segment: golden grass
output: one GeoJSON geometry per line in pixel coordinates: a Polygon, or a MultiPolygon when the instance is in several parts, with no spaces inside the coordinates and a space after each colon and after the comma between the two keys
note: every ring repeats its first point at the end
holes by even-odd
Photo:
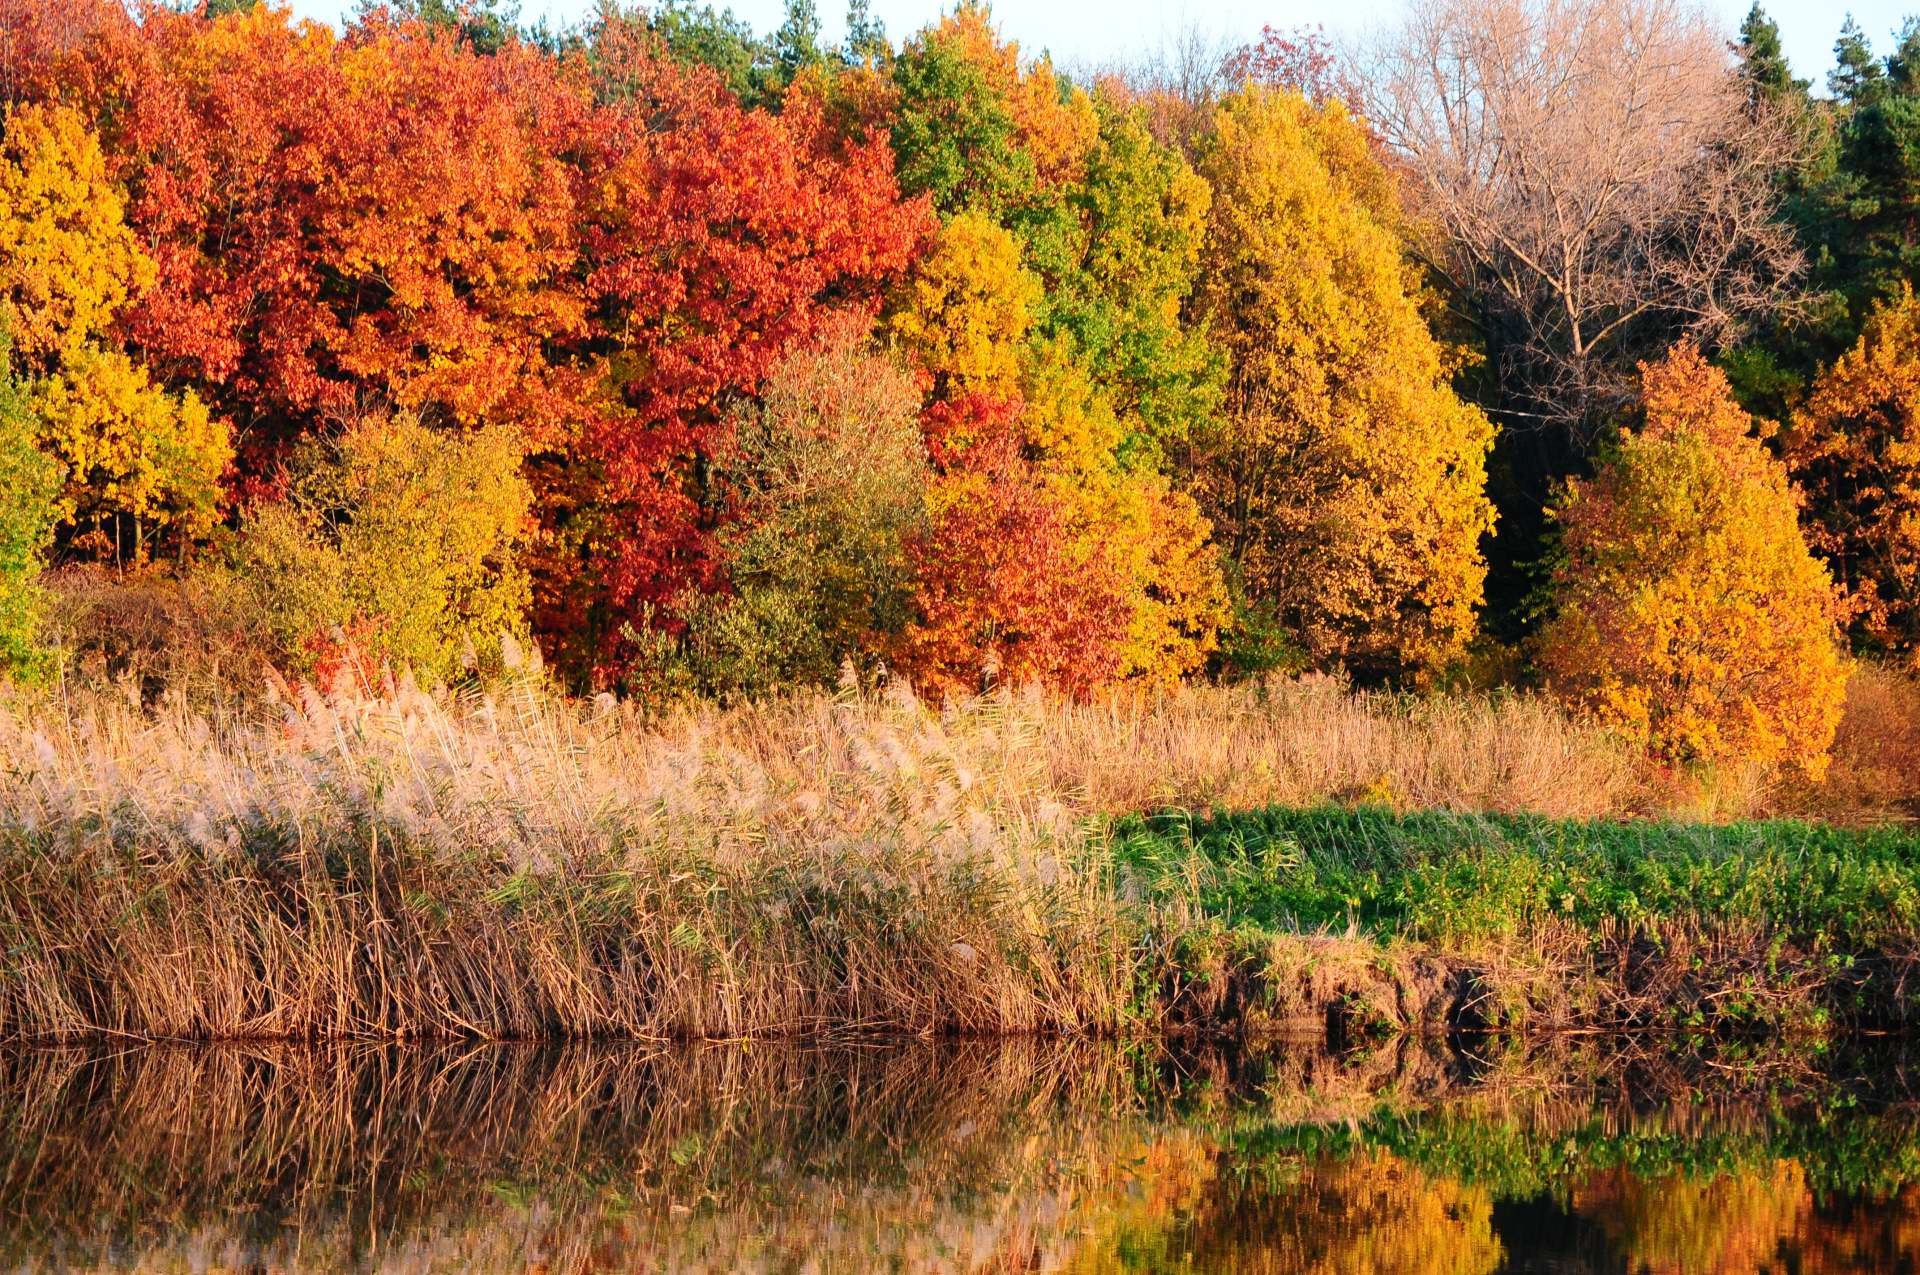
{"type": "MultiPolygon", "coordinates": [[[[489,694],[429,693],[407,684],[347,695],[286,688],[275,704],[221,712],[137,707],[140,696],[0,694],[0,1036],[108,1033],[200,1038],[407,1035],[697,1037],[864,1032],[1111,1032],[1155,1024],[1149,986],[1169,928],[1128,903],[1096,816],[1138,810],[1352,801],[1577,817],[1661,812],[1659,789],[1616,741],[1526,694],[1424,699],[1355,692],[1330,677],[1075,705],[1017,693],[933,707],[902,691],[876,696],[807,695],[731,710],[696,708],[654,720],[609,700],[573,702],[537,689],[537,675],[489,694]]],[[[1896,737],[1912,685],[1872,672],[1834,772],[1850,807],[1869,806],[1916,779],[1899,755],[1869,741],[1896,737]]]]}

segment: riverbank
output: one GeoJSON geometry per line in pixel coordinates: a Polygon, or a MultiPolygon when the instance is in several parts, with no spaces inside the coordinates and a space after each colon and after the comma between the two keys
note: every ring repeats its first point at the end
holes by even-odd
{"type": "Polygon", "coordinates": [[[1789,822],[1710,825],[1647,817],[1646,786],[1614,744],[1525,696],[1422,701],[1358,695],[1321,681],[1089,708],[1004,696],[933,710],[906,697],[819,697],[645,722],[619,706],[570,704],[525,685],[457,698],[393,686],[374,696],[289,695],[270,711],[225,718],[94,701],[10,700],[0,711],[0,1037],[720,1038],[870,1034],[1386,1033],[1626,1027],[1795,1035],[1906,1027],[1920,987],[1920,841],[1908,824],[1850,830],[1789,822]]]}

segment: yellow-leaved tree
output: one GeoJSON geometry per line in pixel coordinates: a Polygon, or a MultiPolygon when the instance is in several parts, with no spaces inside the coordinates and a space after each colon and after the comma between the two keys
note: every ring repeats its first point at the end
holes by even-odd
{"type": "Polygon", "coordinates": [[[1809,497],[1806,520],[1809,542],[1824,556],[1854,602],[1859,635],[1908,665],[1920,666],[1920,300],[1904,285],[1899,295],[1875,308],[1857,344],[1821,376],[1784,435],[1783,456],[1809,497]]]}
{"type": "Polygon", "coordinates": [[[1815,779],[1825,774],[1849,670],[1838,639],[1839,596],[1825,568],[1812,556],[1798,525],[1796,500],[1784,468],[1764,447],[1721,372],[1685,342],[1658,363],[1642,366],[1645,424],[1624,437],[1590,481],[1573,483],[1556,513],[1562,529],[1561,550],[1550,584],[1554,613],[1540,636],[1539,658],[1552,690],[1666,759],[1792,764],[1815,779]]]}
{"type": "Polygon", "coordinates": [[[78,114],[64,106],[22,105],[7,113],[0,148],[0,322],[9,331],[21,371],[42,372],[58,357],[103,332],[120,308],[154,282],[156,268],[124,221],[125,199],[109,179],[100,145],[78,114]]]}
{"type": "Polygon", "coordinates": [[[39,422],[39,446],[65,466],[66,480],[60,499],[60,516],[78,532],[71,546],[120,561],[144,559],[151,536],[164,527],[189,540],[206,536],[218,519],[221,479],[232,453],[228,430],[191,391],[173,396],[152,385],[146,370],[122,353],[86,345],[67,353],[56,368],[32,384],[30,402],[39,422]]]}
{"type": "Polygon", "coordinates": [[[0,145],[0,319],[15,345],[39,448],[65,469],[58,509],[64,528],[62,549],[124,562],[143,560],[159,536],[172,533],[177,547],[206,534],[217,520],[221,477],[233,455],[228,429],[191,393],[174,395],[153,384],[146,369],[105,340],[119,310],[154,282],[155,268],[124,221],[125,199],[110,179],[99,143],[78,115],[66,107],[19,106],[7,115],[0,145]]]}
{"type": "Polygon", "coordinates": [[[1249,86],[1220,102],[1197,162],[1214,193],[1195,310],[1230,361],[1224,410],[1212,436],[1196,440],[1191,459],[1196,486],[1249,604],[1267,611],[1312,660],[1392,675],[1429,671],[1459,654],[1472,636],[1486,573],[1480,540],[1492,529],[1493,511],[1483,489],[1493,426],[1449,387],[1452,359],[1422,315],[1422,283],[1405,250],[1402,211],[1364,129],[1338,102],[1316,107],[1297,94],[1249,86]]]}

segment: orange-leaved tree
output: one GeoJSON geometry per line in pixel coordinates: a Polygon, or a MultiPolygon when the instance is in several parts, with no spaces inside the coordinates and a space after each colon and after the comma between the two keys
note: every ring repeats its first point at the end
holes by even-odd
{"type": "Polygon", "coordinates": [[[914,571],[917,615],[891,649],[893,657],[920,685],[936,690],[974,692],[989,684],[1036,683],[1082,695],[1120,676],[1131,608],[1129,584],[1105,541],[1089,536],[1073,501],[1023,456],[1018,435],[1021,402],[972,394],[931,406],[925,422],[938,472],[928,485],[926,526],[907,544],[914,571]]]}
{"type": "Polygon", "coordinates": [[[1875,308],[1858,343],[1820,377],[1784,435],[1783,455],[1808,498],[1805,520],[1809,542],[1822,554],[1855,604],[1858,635],[1909,665],[1920,665],[1920,300],[1904,285],[1900,294],[1875,308]]]}
{"type": "Polygon", "coordinates": [[[1816,779],[1825,773],[1849,672],[1837,633],[1840,599],[1826,570],[1810,552],[1798,526],[1796,499],[1783,466],[1765,449],[1722,374],[1689,341],[1642,370],[1645,425],[1623,437],[1589,482],[1573,482],[1557,511],[1562,544],[1551,582],[1553,615],[1540,637],[1539,662],[1553,690],[1665,759],[1791,764],[1816,779]]]}

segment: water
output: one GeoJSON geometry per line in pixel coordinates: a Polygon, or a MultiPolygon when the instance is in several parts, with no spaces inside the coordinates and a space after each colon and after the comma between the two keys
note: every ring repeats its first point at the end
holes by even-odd
{"type": "Polygon", "coordinates": [[[1469,1273],[1492,1272],[1893,1272],[1920,1270],[1920,1109],[1903,1051],[1854,1047],[1814,1056],[1604,1040],[1470,1046],[1408,1042],[1336,1055],[1308,1043],[1235,1052],[1098,1045],[877,1044],[844,1048],[746,1047],[137,1048],[0,1052],[0,1269],[200,1271],[923,1271],[1469,1273]]]}

